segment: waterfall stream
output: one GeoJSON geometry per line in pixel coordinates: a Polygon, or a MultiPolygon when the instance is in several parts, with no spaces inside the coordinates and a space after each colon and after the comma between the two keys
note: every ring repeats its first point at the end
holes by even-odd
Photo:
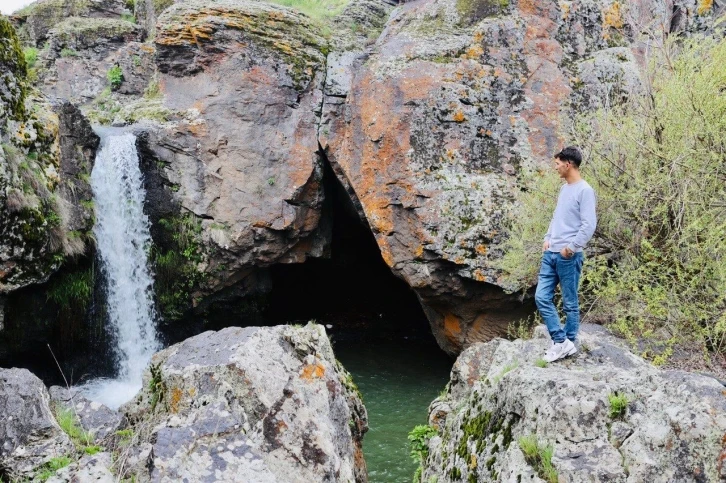
{"type": "Polygon", "coordinates": [[[161,347],[156,335],[153,299],[153,278],[148,267],[148,253],[151,242],[148,219],[142,210],[145,197],[134,134],[102,133],[102,146],[97,155],[91,177],[96,213],[94,232],[105,288],[109,324],[114,335],[115,349],[115,360],[118,371],[117,379],[99,379],[88,383],[82,389],[89,398],[115,408],[132,398],[141,387],[142,374],[151,357],[161,347]]]}

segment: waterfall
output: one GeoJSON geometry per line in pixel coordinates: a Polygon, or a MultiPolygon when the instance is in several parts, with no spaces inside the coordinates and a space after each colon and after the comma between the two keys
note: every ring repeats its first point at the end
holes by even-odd
{"type": "Polygon", "coordinates": [[[155,329],[155,313],[153,305],[153,278],[148,267],[148,255],[151,242],[148,217],[143,213],[144,193],[134,135],[129,133],[119,134],[105,135],[91,175],[91,184],[94,196],[96,218],[94,232],[106,294],[108,317],[116,345],[114,354],[119,376],[115,379],[99,379],[88,383],[82,389],[89,398],[115,408],[132,398],[141,387],[142,374],[154,352],[160,348],[155,329]]]}

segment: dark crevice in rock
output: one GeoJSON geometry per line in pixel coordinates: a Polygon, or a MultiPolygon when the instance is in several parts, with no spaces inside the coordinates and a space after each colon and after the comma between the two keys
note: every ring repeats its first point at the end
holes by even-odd
{"type": "Polygon", "coordinates": [[[355,195],[351,196],[339,179],[333,168],[323,154],[325,199],[322,218],[332,223],[332,240],[329,258],[323,259],[310,259],[302,264],[278,264],[267,269],[272,288],[267,297],[268,305],[262,316],[271,323],[298,322],[315,319],[320,323],[333,324],[332,337],[351,335],[371,337],[401,335],[430,337],[430,331],[426,317],[413,290],[402,280],[396,277],[385,263],[369,226],[359,215],[360,206],[355,195]]]}

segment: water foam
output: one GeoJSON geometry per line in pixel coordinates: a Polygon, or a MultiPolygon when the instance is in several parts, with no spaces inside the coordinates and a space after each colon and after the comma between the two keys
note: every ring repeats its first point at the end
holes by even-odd
{"type": "Polygon", "coordinates": [[[107,135],[97,156],[91,177],[96,213],[94,231],[101,268],[105,284],[108,316],[116,340],[115,359],[119,376],[115,379],[98,379],[83,386],[82,391],[91,399],[102,403],[114,409],[133,397],[141,387],[142,375],[154,352],[160,348],[154,323],[155,317],[153,302],[153,279],[148,266],[148,255],[151,242],[148,219],[142,210],[145,196],[135,143],[136,139],[132,133],[107,135]]]}

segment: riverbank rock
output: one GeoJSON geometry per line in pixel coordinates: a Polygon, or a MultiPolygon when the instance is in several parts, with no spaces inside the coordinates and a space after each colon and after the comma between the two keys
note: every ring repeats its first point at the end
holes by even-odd
{"type": "Polygon", "coordinates": [[[50,399],[46,387],[36,376],[24,369],[0,369],[0,436],[0,475],[13,479],[32,478],[36,469],[56,457],[65,456],[73,451],[73,444],[70,439],[59,427],[54,418],[49,405],[50,399]]]}
{"type": "Polygon", "coordinates": [[[142,481],[235,481],[236,475],[245,475],[251,481],[319,482],[367,481],[360,440],[367,429],[366,411],[350,376],[336,360],[323,326],[308,323],[305,327],[280,326],[266,328],[254,327],[242,328],[232,327],[216,332],[206,332],[155,354],[144,378],[143,390],[133,401],[122,407],[140,438],[129,454],[147,454],[147,458],[134,457],[136,476],[142,481]]]}
{"type": "Polygon", "coordinates": [[[508,341],[499,339],[473,345],[461,354],[453,369],[448,393],[430,405],[430,424],[437,428],[437,434],[428,441],[429,453],[424,463],[421,481],[543,481],[542,466],[522,452],[520,438],[534,435],[540,447],[553,446],[552,464],[561,481],[609,481],[630,482],[719,481],[723,477],[724,439],[726,432],[726,399],[723,386],[713,378],[677,371],[659,370],[625,349],[601,327],[585,325],[581,332],[582,348],[576,356],[541,367],[536,364],[551,342],[543,330],[539,339],[508,341]],[[624,398],[621,407],[615,400],[615,395],[624,398]]]}
{"type": "Polygon", "coordinates": [[[122,429],[125,424],[125,419],[121,413],[115,411],[100,403],[88,400],[76,389],[69,389],[58,386],[51,386],[49,390],[51,401],[58,407],[72,412],[79,425],[83,430],[92,435],[93,441],[97,443],[108,443],[110,438],[114,436],[115,432],[122,429]]]}

